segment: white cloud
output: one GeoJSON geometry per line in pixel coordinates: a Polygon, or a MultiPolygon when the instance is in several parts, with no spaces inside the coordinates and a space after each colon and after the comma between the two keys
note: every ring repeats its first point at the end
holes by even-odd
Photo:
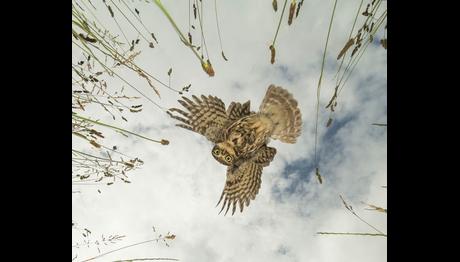
{"type": "MultiPolygon", "coordinates": [[[[386,52],[381,48],[369,47],[340,96],[334,124],[329,131],[325,127],[329,112],[323,108],[331,97],[335,83],[332,78],[336,69],[335,57],[345,42],[359,1],[339,1],[329,46],[328,59],[321,94],[319,137],[320,166],[324,184],[318,185],[313,169],[286,171],[286,165],[307,161],[310,167],[314,156],[314,125],[317,81],[319,77],[322,53],[333,2],[316,0],[305,2],[299,15],[290,28],[284,18],[277,41],[277,54],[275,66],[269,63],[269,46],[274,36],[281,8],[274,14],[269,1],[218,1],[225,53],[230,62],[221,60],[214,20],[213,2],[203,1],[206,9],[204,14],[206,39],[216,75],[211,79],[203,72],[197,59],[178,39],[170,24],[153,4],[136,3],[148,27],[153,28],[159,43],[154,49],[145,48],[138,61],[148,71],[166,81],[166,71],[173,66],[172,84],[178,88],[192,82],[189,95],[211,94],[221,97],[227,106],[231,101],[251,101],[252,110],[257,109],[269,84],[273,83],[287,88],[299,102],[304,125],[302,135],[297,143],[293,145],[272,141],[278,152],[273,162],[264,170],[260,192],[243,213],[225,217],[217,214],[220,208],[214,208],[223,189],[226,169],[210,156],[212,146],[204,137],[174,126],[175,121],[145,100],[143,113],[128,115],[128,123],[116,123],[124,128],[138,131],[149,137],[169,140],[170,144],[165,146],[134,138],[127,138],[104,129],[106,145],[117,145],[120,151],[141,158],[145,163],[142,168],[130,173],[131,184],[117,183],[108,187],[81,187],[82,194],[72,194],[73,220],[97,234],[122,234],[128,237],[115,247],[153,238],[152,226],[165,233],[169,231],[177,235],[170,248],[151,243],[131,248],[105,256],[97,261],[112,261],[116,259],[142,257],[172,257],[187,261],[386,261],[386,239],[378,237],[332,236],[317,236],[317,231],[354,232],[371,232],[369,228],[354,217],[344,208],[338,196],[340,193],[350,201],[356,211],[378,228],[386,232],[386,218],[384,214],[363,210],[362,201],[386,207],[386,175],[386,128],[370,125],[375,122],[386,122],[386,52]]],[[[145,81],[127,73],[127,78],[165,108],[178,107],[177,95],[160,86],[162,99],[157,99],[145,81]]],[[[187,3],[163,2],[182,28],[188,26],[187,3]]],[[[78,249],[79,259],[95,255],[95,249],[78,249]]],[[[103,114],[96,117],[112,123],[110,116],[103,114]]],[[[80,240],[80,235],[74,233],[73,242],[80,240]]],[[[195,41],[199,41],[199,34],[194,34],[195,41]]],[[[113,85],[118,87],[122,84],[113,81],[113,85]]],[[[74,140],[75,147],[81,142],[74,140]]]]}

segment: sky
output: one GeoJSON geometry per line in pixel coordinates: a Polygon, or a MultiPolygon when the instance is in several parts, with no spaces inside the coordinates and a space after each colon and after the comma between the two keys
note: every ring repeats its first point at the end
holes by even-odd
{"type": "MultiPolygon", "coordinates": [[[[387,67],[386,50],[378,45],[379,36],[367,49],[339,97],[332,125],[326,129],[329,112],[325,107],[333,93],[335,85],[333,78],[338,66],[337,55],[347,40],[360,1],[338,1],[329,43],[321,89],[318,129],[318,158],[323,184],[319,184],[315,174],[314,149],[317,87],[328,26],[334,2],[317,0],[305,1],[297,17],[289,27],[285,16],[276,43],[276,64],[270,64],[269,47],[274,36],[283,2],[278,0],[278,12],[274,13],[270,1],[239,1],[217,1],[223,48],[228,61],[221,59],[214,10],[214,1],[203,1],[204,33],[215,75],[211,78],[203,72],[199,62],[190,50],[181,43],[169,22],[154,4],[141,1],[128,2],[138,9],[145,25],[154,32],[159,43],[151,50],[145,42],[136,61],[141,67],[166,82],[168,69],[173,68],[171,85],[179,89],[191,83],[190,91],[183,95],[216,95],[228,106],[232,101],[243,102],[251,100],[251,110],[257,110],[270,84],[282,86],[298,100],[303,122],[302,133],[296,144],[284,144],[276,140],[269,143],[278,150],[274,160],[263,171],[261,188],[255,200],[242,213],[236,212],[234,216],[223,216],[216,205],[224,186],[226,168],[211,157],[212,143],[200,135],[175,126],[176,121],[145,99],[139,100],[143,105],[143,112],[125,115],[129,122],[116,121],[97,108],[88,108],[82,115],[116,125],[154,139],[167,139],[171,143],[165,146],[131,136],[127,138],[109,129],[99,128],[105,135],[104,144],[117,146],[119,151],[143,159],[144,165],[128,173],[131,183],[116,183],[110,186],[72,186],[72,213],[72,245],[82,242],[81,228],[91,229],[90,239],[97,240],[103,235],[125,235],[121,241],[100,248],[101,253],[154,238],[159,233],[177,235],[168,246],[152,242],[117,251],[99,258],[94,261],[112,261],[131,258],[154,257],[176,258],[182,261],[308,261],[317,262],[340,261],[387,261],[386,237],[321,235],[316,232],[376,232],[345,209],[339,196],[343,196],[359,215],[381,231],[386,232],[386,214],[367,210],[362,201],[386,208],[387,162],[387,127],[376,126],[371,123],[386,123],[387,109],[387,67]]],[[[158,85],[161,99],[156,96],[145,80],[127,72],[119,72],[163,108],[180,107],[178,94],[158,85]]],[[[188,30],[188,1],[162,1],[183,32],[188,30]]],[[[72,257],[79,261],[98,255],[98,249],[91,247],[72,248],[72,257]]],[[[110,28],[117,29],[101,4],[94,2],[97,17],[110,28]]],[[[100,151],[73,137],[73,148],[80,148],[97,155],[100,151]]],[[[115,78],[107,80],[112,88],[119,88],[124,84],[115,78]]],[[[82,59],[81,51],[73,48],[72,59],[82,59]]],[[[137,37],[137,32],[130,31],[127,25],[121,24],[132,37],[137,37]]],[[[138,95],[135,91],[126,87],[126,94],[138,95]]],[[[199,33],[194,33],[194,40],[199,42],[199,33]]]]}

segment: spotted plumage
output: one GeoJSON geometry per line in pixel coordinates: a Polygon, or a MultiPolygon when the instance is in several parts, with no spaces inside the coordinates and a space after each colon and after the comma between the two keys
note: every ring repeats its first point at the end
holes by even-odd
{"type": "Polygon", "coordinates": [[[167,113],[173,118],[182,122],[176,125],[185,128],[203,135],[214,144],[211,154],[219,163],[227,166],[227,180],[220,200],[224,200],[222,210],[227,206],[227,212],[232,204],[232,215],[239,205],[241,213],[244,205],[249,205],[250,199],[254,200],[260,188],[262,169],[270,164],[276,153],[276,149],[267,146],[271,138],[286,143],[295,143],[301,132],[301,115],[297,102],[289,92],[282,88],[270,85],[260,106],[258,112],[250,112],[250,101],[243,103],[232,102],[226,111],[223,101],[215,96],[192,96],[193,101],[185,97],[178,101],[188,112],[172,107],[167,113]],[[180,116],[171,114],[174,112],[179,113],[180,116]]]}

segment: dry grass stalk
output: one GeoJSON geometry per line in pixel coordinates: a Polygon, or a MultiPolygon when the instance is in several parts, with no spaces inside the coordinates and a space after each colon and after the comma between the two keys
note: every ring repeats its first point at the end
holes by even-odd
{"type": "Polygon", "coordinates": [[[327,122],[326,127],[330,127],[333,121],[333,118],[329,118],[327,122]]]}
{"type": "Polygon", "coordinates": [[[274,64],[275,60],[276,51],[274,46],[272,45],[271,44],[269,48],[271,52],[271,56],[270,60],[271,64],[274,64]]]}
{"type": "Polygon", "coordinates": [[[129,258],[131,259],[117,260],[112,262],[125,262],[142,261],[179,261],[179,259],[171,258],[129,258]]]}
{"type": "Polygon", "coordinates": [[[292,0],[291,4],[290,5],[288,20],[288,25],[291,25],[292,23],[295,12],[296,6],[296,0],[292,0]]]}
{"type": "Polygon", "coordinates": [[[319,172],[319,168],[316,168],[315,174],[320,184],[324,183],[323,182],[322,177],[319,172]]]}
{"type": "Polygon", "coordinates": [[[270,59],[271,64],[274,64],[275,60],[275,45],[278,34],[285,10],[285,8],[287,4],[287,0],[285,0],[278,24],[276,32],[272,43],[269,48],[271,52],[271,61],[270,59]]]}
{"type": "Polygon", "coordinates": [[[364,233],[352,232],[354,233],[346,232],[317,232],[317,234],[324,235],[348,235],[365,236],[380,236],[387,237],[387,235],[386,234],[376,233],[364,233]]]}
{"type": "MultiPolygon", "coordinates": [[[[140,245],[153,242],[158,243],[162,243],[166,245],[168,247],[170,246],[169,241],[172,241],[177,237],[169,232],[164,236],[161,234],[157,234],[156,238],[139,242],[121,247],[98,255],[81,261],[82,262],[84,262],[91,261],[104,256],[121,250],[140,245]]],[[[163,258],[163,260],[177,260],[179,259],[171,258],[163,258]]],[[[152,231],[156,232],[154,226],[152,231]]],[[[120,261],[124,261],[126,260],[122,260],[120,261]]]]}
{"type": "Polygon", "coordinates": [[[343,48],[340,52],[338,56],[337,55],[337,60],[339,60],[348,50],[354,43],[354,38],[350,38],[352,39],[349,39],[343,48]]]}
{"type": "MultiPolygon", "coordinates": [[[[341,195],[339,195],[341,199],[342,202],[347,210],[348,210],[355,216],[363,222],[378,232],[376,233],[369,233],[367,232],[363,233],[359,233],[353,232],[355,233],[345,232],[317,232],[317,234],[324,235],[348,235],[369,236],[380,236],[387,237],[387,234],[384,233],[379,230],[364,220],[359,216],[356,214],[351,205],[348,204],[341,195]]],[[[372,205],[368,205],[374,208],[374,210],[380,209],[378,211],[386,213],[386,209],[383,209],[372,205]]]]}
{"type": "Polygon", "coordinates": [[[386,19],[387,10],[379,11],[382,1],[380,0],[375,0],[368,4],[365,11],[361,13],[361,7],[363,2],[362,0],[356,14],[354,22],[347,42],[339,53],[337,59],[342,59],[337,71],[335,78],[337,78],[336,85],[336,89],[328,105],[332,114],[337,104],[338,97],[357,64],[360,60],[369,44],[372,42],[377,31],[386,19]],[[364,16],[364,21],[353,37],[352,36],[354,28],[358,18],[364,16]],[[346,52],[351,48],[353,48],[346,66],[344,70],[341,70],[343,65],[346,52]],[[377,14],[381,15],[376,19],[377,14]]]}
{"type": "Polygon", "coordinates": [[[304,0],[301,0],[298,4],[296,11],[296,15],[294,16],[297,18],[299,14],[300,8],[302,7],[304,0]]]}
{"type": "Polygon", "coordinates": [[[371,210],[380,212],[387,213],[387,209],[385,208],[384,208],[370,204],[363,202],[362,203],[369,206],[371,208],[369,209],[365,209],[367,210],[371,210]]]}
{"type": "Polygon", "coordinates": [[[277,1],[278,0],[273,0],[272,3],[273,10],[276,12],[278,8],[277,1]]]}

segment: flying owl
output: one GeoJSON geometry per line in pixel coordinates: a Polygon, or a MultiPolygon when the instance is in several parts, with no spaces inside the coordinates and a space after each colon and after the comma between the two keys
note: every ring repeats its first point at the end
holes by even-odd
{"type": "Polygon", "coordinates": [[[261,104],[257,113],[250,110],[250,101],[243,103],[232,102],[226,111],[224,102],[217,97],[201,95],[201,99],[193,95],[193,101],[185,97],[178,101],[188,112],[172,107],[167,113],[173,118],[181,122],[178,126],[198,133],[204,136],[213,143],[212,156],[220,163],[227,166],[227,176],[225,185],[218,204],[224,199],[221,211],[226,207],[225,215],[232,205],[232,216],[239,205],[241,213],[245,205],[249,206],[250,200],[254,200],[260,188],[262,169],[270,164],[276,153],[276,149],[268,146],[270,138],[293,144],[301,133],[301,115],[297,102],[289,92],[278,86],[270,85],[261,104]],[[170,112],[178,112],[181,116],[174,115],[170,112]]]}

